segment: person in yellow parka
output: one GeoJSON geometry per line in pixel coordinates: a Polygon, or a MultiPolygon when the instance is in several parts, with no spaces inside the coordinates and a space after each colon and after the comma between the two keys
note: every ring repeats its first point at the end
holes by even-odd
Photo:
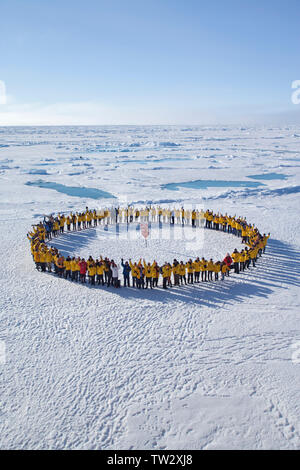
{"type": "Polygon", "coordinates": [[[195,210],[192,210],[191,216],[192,222],[192,226],[195,227],[196,220],[197,216],[197,214],[195,210]]]}
{"type": "Polygon", "coordinates": [[[40,262],[41,271],[44,272],[46,271],[46,254],[43,248],[42,250],[41,248],[40,253],[40,257],[39,264],[40,262]]]}
{"type": "Polygon", "coordinates": [[[33,253],[33,258],[36,265],[36,269],[39,270],[40,270],[40,254],[38,250],[35,250],[33,253]]]}
{"type": "Polygon", "coordinates": [[[75,258],[76,257],[73,257],[70,263],[71,273],[71,279],[72,281],[76,281],[78,280],[77,273],[77,262],[75,258]]]}
{"type": "Polygon", "coordinates": [[[252,266],[255,267],[257,258],[258,251],[257,247],[254,247],[249,250],[250,261],[252,261],[252,266]]]}
{"type": "Polygon", "coordinates": [[[180,266],[179,262],[175,259],[174,258],[172,269],[173,274],[174,278],[174,285],[179,285],[180,274],[180,270],[179,266],[180,266]]]}
{"type": "Polygon", "coordinates": [[[182,260],[179,265],[179,270],[180,280],[181,284],[185,283],[185,285],[187,284],[186,277],[186,266],[183,262],[182,260]]]}
{"type": "Polygon", "coordinates": [[[90,261],[88,265],[88,272],[89,282],[91,285],[95,285],[95,284],[96,266],[94,261],[90,261]]]}
{"type": "Polygon", "coordinates": [[[64,271],[64,262],[65,260],[63,256],[61,255],[59,256],[58,256],[56,264],[57,264],[58,272],[59,277],[63,277],[64,271]]]}
{"type": "Polygon", "coordinates": [[[51,250],[47,250],[46,254],[45,255],[45,259],[48,271],[49,272],[53,271],[52,270],[52,266],[53,256],[51,252],[51,250]]]}
{"type": "Polygon", "coordinates": [[[139,274],[139,270],[135,261],[134,265],[131,260],[130,258],[129,260],[129,265],[131,269],[131,273],[133,285],[133,287],[137,287],[137,279],[139,274]]]}
{"type": "Polygon", "coordinates": [[[229,276],[229,273],[230,269],[228,265],[224,262],[222,262],[221,265],[221,280],[224,280],[225,275],[229,276]]]}
{"type": "Polygon", "coordinates": [[[212,281],[213,280],[212,275],[212,274],[214,271],[214,264],[212,259],[210,259],[207,264],[208,277],[208,281],[212,281]]]}
{"type": "Polygon", "coordinates": [[[152,278],[153,270],[152,266],[149,261],[147,265],[144,259],[143,262],[145,273],[146,283],[145,288],[147,289],[149,284],[151,290],[153,287],[152,278]]]}
{"type": "Polygon", "coordinates": [[[214,263],[214,270],[215,276],[215,280],[216,282],[219,278],[219,274],[221,270],[221,263],[220,261],[216,261],[218,262],[214,263]]]}
{"type": "Polygon", "coordinates": [[[168,274],[167,285],[170,287],[172,287],[172,283],[171,279],[172,273],[172,265],[170,263],[166,263],[168,264],[168,272],[169,276],[168,274]]]}
{"type": "Polygon", "coordinates": [[[194,272],[194,264],[190,258],[189,260],[186,264],[187,271],[188,275],[188,279],[187,282],[191,284],[193,284],[194,272]]]}
{"type": "Polygon", "coordinates": [[[71,279],[71,259],[69,256],[65,259],[64,263],[65,271],[65,277],[67,280],[67,278],[71,279]]]}
{"type": "Polygon", "coordinates": [[[96,210],[94,209],[92,213],[92,216],[94,227],[96,227],[98,222],[98,219],[96,210]]]}
{"type": "Polygon", "coordinates": [[[153,287],[157,287],[158,286],[158,282],[160,271],[160,269],[156,261],[154,261],[152,265],[152,279],[153,287]]]}
{"type": "Polygon", "coordinates": [[[91,228],[92,220],[92,214],[91,212],[87,212],[86,215],[86,220],[88,229],[89,228],[91,228]]]}
{"type": "Polygon", "coordinates": [[[247,227],[246,225],[242,225],[241,227],[242,243],[247,243],[248,241],[248,234],[247,227]]]}
{"type": "Polygon", "coordinates": [[[201,281],[203,282],[207,282],[207,274],[208,270],[207,265],[208,262],[207,261],[203,256],[201,259],[200,271],[201,269],[201,281]]]}
{"type": "Polygon", "coordinates": [[[87,228],[86,223],[87,218],[86,217],[86,213],[83,213],[81,214],[82,228],[85,229],[87,228]]]}
{"type": "Polygon", "coordinates": [[[138,262],[135,267],[136,281],[136,285],[138,289],[141,289],[143,280],[143,267],[138,262]]]}
{"type": "Polygon", "coordinates": [[[63,215],[59,217],[59,221],[60,233],[63,233],[64,232],[65,216],[63,215]]]}
{"type": "Polygon", "coordinates": [[[197,283],[199,282],[201,267],[201,262],[199,258],[200,257],[197,257],[194,262],[194,271],[195,279],[195,283],[197,283]]]}
{"type": "Polygon", "coordinates": [[[167,287],[168,279],[170,275],[170,270],[169,265],[166,261],[165,263],[161,268],[161,270],[163,278],[163,289],[167,289],[167,287]]]}
{"type": "Polygon", "coordinates": [[[53,227],[52,229],[54,238],[55,237],[59,236],[58,235],[59,227],[59,223],[57,219],[55,219],[53,223],[53,227]]]}
{"type": "Polygon", "coordinates": [[[104,274],[105,266],[103,262],[98,260],[96,260],[96,268],[97,280],[97,284],[100,285],[100,283],[103,287],[105,285],[104,278],[104,274]]]}
{"type": "Polygon", "coordinates": [[[67,216],[66,220],[67,230],[69,232],[71,228],[71,216],[67,216]]]}
{"type": "MultiPolygon", "coordinates": [[[[234,271],[235,273],[239,273],[239,265],[240,253],[239,253],[236,248],[231,255],[231,257],[233,261],[234,267],[234,271]]],[[[232,227],[234,228],[233,225],[232,227]]]]}
{"type": "Polygon", "coordinates": [[[210,211],[209,210],[206,218],[207,224],[206,228],[210,228],[211,230],[212,226],[212,225],[214,217],[213,213],[210,211]]]}

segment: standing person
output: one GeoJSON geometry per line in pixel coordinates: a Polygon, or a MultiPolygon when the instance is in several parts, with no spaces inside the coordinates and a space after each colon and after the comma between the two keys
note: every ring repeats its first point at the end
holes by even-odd
{"type": "Polygon", "coordinates": [[[155,222],[156,220],[156,211],[155,207],[152,207],[151,210],[152,222],[155,222]]]}
{"type": "Polygon", "coordinates": [[[140,273],[140,277],[139,281],[140,283],[140,287],[144,289],[145,287],[145,270],[141,262],[141,259],[138,264],[139,271],[140,273]]]}
{"type": "Polygon", "coordinates": [[[247,265],[247,252],[245,249],[241,251],[240,256],[240,271],[245,271],[245,269],[247,265]]]}
{"type": "Polygon", "coordinates": [[[76,230],[77,217],[76,214],[73,214],[72,219],[73,231],[77,231],[76,230]]]}
{"type": "Polygon", "coordinates": [[[218,262],[214,263],[214,270],[215,276],[215,280],[216,282],[219,278],[219,274],[221,270],[221,265],[220,261],[216,261],[218,262]]]}
{"type": "Polygon", "coordinates": [[[201,281],[203,282],[207,282],[207,260],[203,257],[202,256],[201,263],[201,281]]]}
{"type": "Polygon", "coordinates": [[[182,226],[184,226],[185,216],[185,211],[183,205],[181,209],[181,214],[182,226]]]}
{"type": "Polygon", "coordinates": [[[86,223],[87,220],[86,213],[83,213],[81,214],[82,218],[81,216],[82,224],[82,228],[85,229],[87,228],[86,223]]]}
{"type": "Polygon", "coordinates": [[[63,215],[59,217],[60,232],[61,234],[64,233],[65,216],[63,215]]]}
{"type": "Polygon", "coordinates": [[[154,261],[152,265],[152,277],[153,287],[157,287],[158,285],[158,281],[159,277],[160,269],[156,261],[154,261]]]}
{"type": "Polygon", "coordinates": [[[152,281],[152,267],[150,263],[150,261],[147,265],[144,259],[143,261],[145,273],[146,283],[145,288],[147,289],[149,284],[151,289],[153,288],[152,281]]]}
{"type": "Polygon", "coordinates": [[[44,272],[46,271],[46,254],[43,248],[40,252],[40,263],[41,271],[44,272]]]}
{"type": "Polygon", "coordinates": [[[213,279],[212,274],[214,271],[214,264],[212,258],[208,261],[207,265],[208,275],[208,281],[212,281],[213,279]]]}
{"type": "Polygon", "coordinates": [[[78,282],[80,277],[80,263],[81,259],[79,256],[78,258],[76,258],[75,270],[76,268],[75,276],[75,281],[78,282]]]}
{"type": "Polygon", "coordinates": [[[130,205],[128,210],[129,212],[129,217],[130,215],[129,220],[129,222],[132,223],[133,221],[133,209],[134,211],[133,207],[130,207],[130,205]]]}
{"type": "MultiPolygon", "coordinates": [[[[108,258],[105,258],[103,262],[104,264],[104,273],[105,283],[108,283],[108,275],[110,267],[109,264],[110,264],[108,258]]],[[[101,260],[102,262],[102,257],[101,260]]]]}
{"type": "Polygon", "coordinates": [[[250,255],[249,251],[247,247],[245,247],[244,252],[244,258],[245,268],[249,269],[250,265],[250,255]]]}
{"type": "Polygon", "coordinates": [[[59,222],[57,218],[56,218],[53,223],[53,236],[56,237],[58,236],[59,226],[59,222]]]}
{"type": "Polygon", "coordinates": [[[167,285],[170,287],[172,287],[171,277],[172,273],[172,267],[170,263],[167,263],[168,267],[168,272],[167,285]]]}
{"type": "Polygon", "coordinates": [[[221,265],[221,280],[224,280],[225,275],[229,275],[229,271],[230,269],[226,263],[224,262],[222,262],[221,265]]]}
{"type": "Polygon", "coordinates": [[[124,263],[123,257],[121,260],[121,265],[123,268],[124,288],[125,286],[126,288],[126,284],[129,288],[130,286],[130,278],[131,268],[127,260],[124,265],[124,263]]]}
{"type": "Polygon", "coordinates": [[[77,281],[77,262],[74,256],[71,260],[70,266],[71,268],[71,280],[73,281],[77,281]]]}
{"type": "Polygon", "coordinates": [[[58,273],[59,277],[63,277],[64,271],[64,257],[60,255],[59,257],[58,255],[57,261],[58,273]]]}
{"type": "Polygon", "coordinates": [[[52,224],[50,220],[47,220],[47,222],[44,216],[44,225],[46,232],[46,236],[47,240],[51,240],[52,238],[51,231],[52,233],[52,224]]]}
{"type": "Polygon", "coordinates": [[[141,272],[140,267],[139,265],[135,263],[134,274],[135,272],[136,282],[136,286],[139,290],[141,287],[141,272]]]}
{"type": "Polygon", "coordinates": [[[113,260],[109,261],[110,260],[106,259],[107,279],[107,288],[108,286],[109,288],[112,283],[112,263],[114,262],[113,260]]]}
{"type": "Polygon", "coordinates": [[[179,265],[179,270],[180,280],[181,284],[185,283],[185,285],[187,284],[186,277],[186,266],[183,262],[182,260],[179,265]]]}
{"type": "Polygon", "coordinates": [[[201,262],[198,256],[194,262],[194,269],[195,283],[199,283],[201,267],[201,262]]]}
{"type": "Polygon", "coordinates": [[[95,285],[96,267],[95,262],[93,261],[89,263],[88,268],[89,283],[92,285],[95,285]]]}
{"type": "Polygon", "coordinates": [[[115,222],[117,225],[118,222],[119,210],[120,209],[116,207],[115,210],[115,222]]]}
{"type": "Polygon", "coordinates": [[[123,211],[124,215],[124,221],[125,223],[125,219],[127,224],[128,224],[128,207],[126,207],[126,209],[125,207],[123,211]]]}
{"type": "Polygon", "coordinates": [[[80,271],[80,281],[81,283],[85,283],[86,281],[87,263],[83,257],[79,263],[80,271]]]}
{"type": "Polygon", "coordinates": [[[249,258],[250,256],[249,262],[249,266],[247,267],[250,267],[250,263],[252,260],[252,266],[255,267],[255,263],[257,256],[257,249],[254,247],[250,249],[248,253],[249,253],[249,258]]]}
{"type": "Polygon", "coordinates": [[[47,250],[45,257],[46,264],[48,269],[48,272],[51,272],[52,271],[51,266],[52,266],[53,256],[51,250],[49,250],[51,249],[47,250]]]}
{"type": "Polygon", "coordinates": [[[92,214],[89,210],[86,214],[86,220],[87,228],[91,228],[92,218],[92,214]]]}
{"type": "Polygon", "coordinates": [[[112,284],[115,288],[119,287],[119,282],[118,278],[119,270],[119,266],[112,260],[111,264],[112,278],[112,284]]]}
{"type": "Polygon", "coordinates": [[[65,277],[67,280],[67,278],[71,279],[71,259],[69,255],[65,260],[64,264],[65,270],[65,277]]]}
{"type": "Polygon", "coordinates": [[[133,265],[130,258],[129,260],[129,265],[131,269],[131,273],[132,277],[133,287],[138,287],[138,277],[139,271],[136,262],[133,265]]]}
{"type": "Polygon", "coordinates": [[[77,230],[80,231],[81,229],[82,216],[81,213],[78,213],[77,218],[77,230]]]}
{"type": "Polygon", "coordinates": [[[94,209],[92,213],[92,217],[94,225],[94,227],[96,227],[98,223],[98,219],[96,210],[94,209]]]}
{"type": "Polygon", "coordinates": [[[100,285],[100,282],[103,287],[104,285],[104,270],[105,266],[103,262],[98,260],[96,260],[96,270],[97,280],[97,284],[100,285]]]}
{"type": "Polygon", "coordinates": [[[234,271],[235,273],[239,273],[239,257],[240,255],[236,248],[233,253],[232,252],[231,257],[233,261],[234,267],[234,271]]]}
{"type": "Polygon", "coordinates": [[[186,281],[190,284],[193,284],[194,272],[194,267],[193,263],[191,259],[189,259],[189,260],[186,264],[187,271],[188,275],[188,281],[186,281]]]}
{"type": "Polygon", "coordinates": [[[180,266],[179,262],[175,259],[174,258],[172,270],[173,271],[174,281],[174,285],[179,285],[180,275],[180,266]]]}
{"type": "Polygon", "coordinates": [[[158,209],[158,222],[161,223],[161,219],[163,212],[160,206],[158,209]]]}
{"type": "Polygon", "coordinates": [[[231,266],[233,261],[229,253],[227,253],[226,256],[223,261],[224,261],[224,262],[229,268],[229,270],[231,266]]]}
{"type": "Polygon", "coordinates": [[[195,226],[197,215],[195,210],[192,210],[191,219],[192,217],[192,227],[196,227],[195,226]]]}
{"type": "Polygon", "coordinates": [[[165,264],[161,267],[161,271],[163,278],[163,289],[167,289],[167,283],[169,276],[169,266],[167,262],[165,262],[165,264]]]}
{"type": "Polygon", "coordinates": [[[66,220],[67,230],[69,233],[71,226],[71,217],[69,216],[67,216],[66,220]]]}
{"type": "Polygon", "coordinates": [[[175,213],[174,209],[172,210],[171,211],[171,224],[174,225],[175,223],[175,213]]]}

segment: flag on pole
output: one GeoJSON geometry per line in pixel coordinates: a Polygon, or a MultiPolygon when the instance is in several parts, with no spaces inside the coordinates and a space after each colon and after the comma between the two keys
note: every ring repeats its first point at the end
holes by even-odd
{"type": "Polygon", "coordinates": [[[149,228],[148,223],[141,223],[140,226],[142,236],[146,239],[148,238],[149,234],[149,228]]]}

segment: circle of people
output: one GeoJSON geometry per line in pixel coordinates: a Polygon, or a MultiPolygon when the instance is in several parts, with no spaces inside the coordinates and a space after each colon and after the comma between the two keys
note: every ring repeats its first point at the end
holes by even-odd
{"type": "Polygon", "coordinates": [[[32,226],[32,230],[26,235],[30,241],[32,257],[38,270],[44,272],[53,272],[60,277],[76,282],[84,283],[88,281],[91,286],[98,285],[120,287],[119,273],[121,268],[123,276],[123,285],[140,289],[157,288],[160,275],[162,279],[162,286],[165,290],[169,287],[204,282],[222,280],[229,276],[231,269],[237,274],[251,267],[255,267],[258,259],[264,253],[270,233],[262,235],[254,225],[248,223],[245,218],[207,211],[188,210],[183,207],[179,209],[169,209],[151,206],[140,209],[129,206],[125,208],[117,207],[113,209],[90,210],[87,206],[83,212],[72,212],[68,215],[62,214],[45,216],[44,220],[32,226]],[[144,260],[134,261],[121,259],[121,267],[113,260],[100,256],[97,260],[91,256],[86,260],[77,256],[65,257],[53,246],[49,247],[47,243],[65,232],[86,230],[99,224],[105,225],[117,223],[148,222],[153,222],[188,225],[193,227],[202,226],[206,229],[218,230],[232,234],[240,238],[245,247],[239,252],[236,248],[231,254],[227,253],[222,261],[207,260],[203,257],[185,262],[174,259],[172,263],[166,262],[160,267],[156,261],[148,262],[144,260]]]}

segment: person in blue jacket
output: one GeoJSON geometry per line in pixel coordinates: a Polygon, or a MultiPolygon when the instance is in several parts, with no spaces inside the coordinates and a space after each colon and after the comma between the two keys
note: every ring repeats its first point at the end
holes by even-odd
{"type": "Polygon", "coordinates": [[[126,284],[129,288],[130,286],[130,275],[131,269],[127,260],[124,265],[123,257],[121,260],[121,265],[123,268],[124,285],[126,288],[126,284]]]}

